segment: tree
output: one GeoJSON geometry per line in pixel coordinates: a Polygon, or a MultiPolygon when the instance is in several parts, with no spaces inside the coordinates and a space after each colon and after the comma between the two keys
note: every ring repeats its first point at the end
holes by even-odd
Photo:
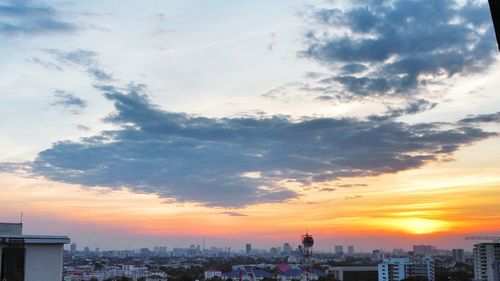
{"type": "Polygon", "coordinates": [[[104,267],[101,263],[97,262],[96,262],[92,265],[94,266],[94,270],[98,271],[103,269],[104,267]]]}

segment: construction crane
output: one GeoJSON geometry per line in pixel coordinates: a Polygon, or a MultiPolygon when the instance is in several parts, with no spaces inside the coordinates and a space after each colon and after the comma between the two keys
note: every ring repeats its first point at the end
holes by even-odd
{"type": "Polygon", "coordinates": [[[495,243],[500,243],[500,236],[466,236],[465,239],[467,240],[484,241],[491,241],[495,243]]]}

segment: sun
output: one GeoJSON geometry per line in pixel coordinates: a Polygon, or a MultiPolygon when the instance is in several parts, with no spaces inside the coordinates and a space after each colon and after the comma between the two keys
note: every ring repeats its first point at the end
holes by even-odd
{"type": "Polygon", "coordinates": [[[397,225],[395,225],[398,229],[410,234],[417,234],[415,235],[428,234],[438,232],[445,231],[449,229],[449,223],[445,221],[433,219],[420,218],[416,217],[406,218],[397,219],[393,222],[397,225]]]}

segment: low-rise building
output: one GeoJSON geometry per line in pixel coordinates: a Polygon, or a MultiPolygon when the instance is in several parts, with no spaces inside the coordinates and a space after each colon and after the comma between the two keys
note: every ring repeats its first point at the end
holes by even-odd
{"type": "Polygon", "coordinates": [[[210,269],[205,271],[204,272],[204,276],[205,280],[207,280],[211,279],[215,277],[221,278],[222,276],[222,272],[218,270],[210,269]]]}
{"type": "Polygon", "coordinates": [[[378,281],[400,281],[407,278],[412,277],[423,277],[430,281],[435,281],[434,264],[434,260],[430,258],[423,258],[419,259],[409,258],[391,258],[389,259],[384,259],[383,262],[378,265],[378,281]]]}
{"type": "Polygon", "coordinates": [[[345,266],[331,267],[331,266],[327,268],[326,273],[329,275],[333,275],[337,280],[342,281],[362,280],[367,281],[378,281],[378,266],[345,266]]]}

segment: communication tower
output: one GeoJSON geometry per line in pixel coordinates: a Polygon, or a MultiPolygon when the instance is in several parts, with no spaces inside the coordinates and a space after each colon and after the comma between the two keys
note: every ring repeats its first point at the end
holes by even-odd
{"type": "Polygon", "coordinates": [[[305,275],[306,279],[307,280],[311,280],[312,260],[313,249],[314,241],[313,237],[307,231],[306,234],[302,235],[302,245],[300,246],[299,247],[302,253],[302,259],[301,263],[302,263],[303,274],[305,275]]]}

